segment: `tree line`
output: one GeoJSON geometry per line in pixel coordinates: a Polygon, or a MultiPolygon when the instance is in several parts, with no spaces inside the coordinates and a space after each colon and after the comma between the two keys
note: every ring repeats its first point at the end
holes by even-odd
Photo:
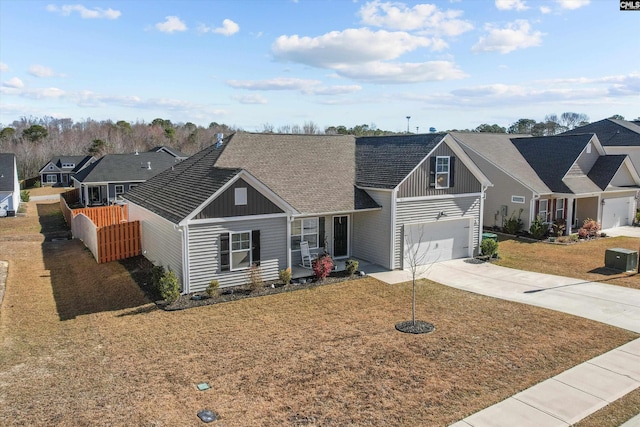
{"type": "MultiPolygon", "coordinates": [[[[158,146],[168,146],[190,155],[195,153],[215,142],[219,133],[227,134],[244,130],[212,121],[206,128],[190,122],[184,123],[173,123],[168,119],[156,118],[151,123],[139,122],[132,123],[122,120],[114,122],[110,120],[98,121],[89,118],[76,122],[68,118],[60,119],[46,116],[41,118],[33,117],[23,117],[4,127],[0,125],[0,152],[16,153],[20,179],[36,177],[40,168],[55,156],[91,155],[99,157],[105,154],[147,151],[158,146]]],[[[507,128],[494,124],[482,124],[472,130],[466,129],[461,131],[521,134],[532,134],[537,136],[554,135],[588,123],[588,118],[585,114],[575,113],[564,113],[559,116],[554,114],[548,115],[540,122],[522,117],[507,128]]],[[[393,132],[380,129],[374,124],[364,124],[347,127],[343,125],[329,126],[323,129],[310,120],[302,125],[285,125],[277,128],[267,123],[262,126],[261,133],[306,134],[332,134],[362,136],[374,136],[398,134],[407,132],[393,132]]],[[[612,118],[624,119],[617,115],[612,118]]]]}

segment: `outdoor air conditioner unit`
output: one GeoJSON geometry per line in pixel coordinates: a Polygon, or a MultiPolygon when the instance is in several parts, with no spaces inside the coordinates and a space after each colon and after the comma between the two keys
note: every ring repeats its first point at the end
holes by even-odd
{"type": "Polygon", "coordinates": [[[621,271],[634,271],[637,267],[638,255],[637,251],[621,248],[614,248],[610,249],[607,249],[605,253],[605,267],[621,271]]]}

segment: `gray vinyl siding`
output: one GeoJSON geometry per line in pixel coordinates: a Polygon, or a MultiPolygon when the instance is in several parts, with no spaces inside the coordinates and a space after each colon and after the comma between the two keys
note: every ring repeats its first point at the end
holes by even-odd
{"type": "Polygon", "coordinates": [[[180,282],[183,283],[182,246],[182,232],[171,222],[133,203],[129,202],[129,221],[140,220],[141,228],[141,242],[142,252],[145,257],[155,265],[160,265],[175,272],[180,282]]]}
{"type": "Polygon", "coordinates": [[[353,214],[352,230],[352,255],[357,258],[377,264],[386,268],[390,268],[391,236],[392,209],[391,202],[393,193],[390,191],[379,191],[367,189],[367,193],[383,208],[381,210],[362,212],[357,212],[353,214]]]}
{"type": "Polygon", "coordinates": [[[481,185],[478,180],[464,164],[460,159],[456,158],[454,170],[454,186],[444,189],[437,189],[429,187],[430,165],[430,157],[443,156],[456,157],[454,153],[444,141],[434,151],[434,152],[419,165],[398,188],[398,197],[400,198],[439,195],[458,194],[475,193],[481,191],[481,185]]]}
{"type": "Polygon", "coordinates": [[[239,179],[227,189],[201,211],[197,214],[196,219],[214,218],[265,214],[280,213],[285,212],[241,178],[239,179]],[[235,188],[247,188],[247,205],[235,206],[235,188]]]}
{"type": "Polygon", "coordinates": [[[532,205],[534,194],[532,190],[510,176],[474,152],[469,150],[468,154],[474,162],[491,182],[494,184],[486,189],[486,197],[484,204],[483,227],[502,227],[507,219],[513,214],[517,217],[519,215],[523,222],[524,228],[528,230],[530,226],[530,208],[532,205]],[[513,196],[520,196],[525,198],[524,204],[511,202],[513,196]],[[507,210],[506,215],[502,216],[502,206],[507,206],[507,210]],[[520,215],[520,209],[524,209],[520,215]]]}
{"type": "MultiPolygon", "coordinates": [[[[402,262],[403,256],[403,226],[407,223],[433,222],[437,220],[437,216],[440,211],[444,211],[447,215],[446,219],[465,218],[479,218],[481,202],[479,195],[468,195],[470,196],[452,197],[439,199],[414,201],[398,201],[396,211],[396,224],[394,236],[394,260],[392,269],[403,268],[402,262]]],[[[479,225],[474,223],[473,232],[473,251],[474,255],[478,253],[478,244],[480,229],[479,225]]]]}
{"type": "Polygon", "coordinates": [[[583,151],[574,164],[567,173],[567,177],[576,176],[586,176],[600,156],[593,143],[589,142],[589,146],[591,147],[591,153],[587,153],[586,147],[583,151]]]}
{"type": "Polygon", "coordinates": [[[233,221],[208,224],[192,224],[188,226],[189,276],[189,292],[197,292],[205,290],[209,282],[214,279],[219,281],[221,287],[242,285],[247,283],[248,270],[228,271],[220,271],[219,251],[220,237],[222,233],[260,230],[260,266],[263,280],[277,280],[279,270],[287,268],[287,228],[286,217],[277,217],[257,220],[233,221]]]}

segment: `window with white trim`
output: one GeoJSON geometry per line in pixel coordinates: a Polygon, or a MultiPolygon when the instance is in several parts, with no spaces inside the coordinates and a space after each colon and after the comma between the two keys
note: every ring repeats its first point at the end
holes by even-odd
{"type": "Polygon", "coordinates": [[[57,183],[57,176],[54,174],[48,174],[47,177],[46,182],[49,183],[57,183]]]}
{"type": "Polygon", "coordinates": [[[115,185],[114,188],[116,198],[119,195],[124,194],[124,185],[115,185]]]}
{"type": "Polygon", "coordinates": [[[557,199],[556,201],[555,218],[558,219],[563,219],[564,217],[565,203],[565,199],[557,199]]]}
{"type": "Polygon", "coordinates": [[[234,193],[235,206],[247,205],[247,188],[245,187],[238,187],[240,188],[235,188],[234,193]]]}
{"type": "Polygon", "coordinates": [[[539,200],[539,205],[538,214],[541,218],[543,222],[548,222],[548,200],[546,199],[541,199],[543,200],[539,200]]]}
{"type": "Polygon", "coordinates": [[[300,241],[308,241],[310,249],[318,248],[319,220],[317,216],[313,218],[297,219],[292,222],[291,229],[291,246],[292,250],[300,250],[300,241]]]}
{"type": "Polygon", "coordinates": [[[251,231],[246,231],[247,232],[230,233],[231,243],[231,258],[230,256],[231,264],[231,270],[235,270],[249,268],[251,265],[251,231]]]}
{"type": "Polygon", "coordinates": [[[62,168],[74,168],[75,166],[75,164],[73,163],[62,163],[62,168]]]}
{"type": "Polygon", "coordinates": [[[525,202],[525,197],[523,196],[513,196],[512,194],[511,198],[511,202],[513,203],[524,204],[525,202]]]}
{"type": "Polygon", "coordinates": [[[450,178],[449,174],[450,168],[450,157],[446,156],[436,156],[435,187],[438,188],[449,188],[450,178]]]}

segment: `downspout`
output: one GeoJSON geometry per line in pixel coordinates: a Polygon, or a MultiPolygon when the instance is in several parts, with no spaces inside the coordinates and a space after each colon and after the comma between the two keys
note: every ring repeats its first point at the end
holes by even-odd
{"type": "Polygon", "coordinates": [[[398,188],[396,187],[393,191],[391,197],[391,215],[390,246],[390,252],[389,267],[391,270],[395,269],[394,262],[395,237],[396,227],[396,218],[397,198],[398,188]]]}
{"type": "MultiPolygon", "coordinates": [[[[478,235],[477,246],[479,249],[482,241],[482,233],[484,225],[484,208],[486,196],[486,191],[489,186],[481,185],[480,211],[479,214],[478,235]]],[[[476,256],[475,255],[475,250],[474,250],[472,255],[476,256]]]]}
{"type": "Polygon", "coordinates": [[[287,213],[286,223],[287,221],[286,230],[286,250],[287,264],[287,268],[292,268],[291,251],[291,223],[293,220],[291,213],[287,213]]]}
{"type": "Polygon", "coordinates": [[[527,230],[529,230],[530,229],[532,224],[535,219],[535,214],[536,216],[535,210],[536,202],[541,197],[537,194],[533,194],[532,192],[532,197],[530,201],[530,205],[529,222],[527,230]]]}
{"type": "Polygon", "coordinates": [[[189,273],[189,266],[188,259],[189,261],[188,252],[188,243],[189,237],[188,226],[184,225],[178,228],[182,236],[182,262],[183,266],[182,270],[183,280],[183,294],[187,294],[190,292],[189,273]]]}

